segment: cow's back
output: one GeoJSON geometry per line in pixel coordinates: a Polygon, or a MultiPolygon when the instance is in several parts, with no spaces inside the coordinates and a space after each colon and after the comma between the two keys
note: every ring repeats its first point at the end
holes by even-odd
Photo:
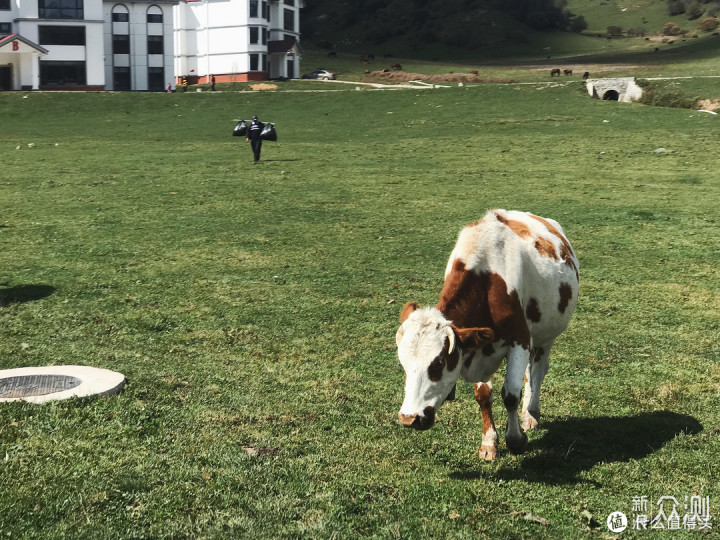
{"type": "Polygon", "coordinates": [[[557,222],[527,213],[515,211],[491,210],[480,220],[465,227],[461,232],[448,262],[445,282],[438,308],[457,325],[466,327],[492,326],[501,339],[527,347],[551,341],[566,328],[576,304],[579,284],[578,262],[563,230],[557,222]]]}

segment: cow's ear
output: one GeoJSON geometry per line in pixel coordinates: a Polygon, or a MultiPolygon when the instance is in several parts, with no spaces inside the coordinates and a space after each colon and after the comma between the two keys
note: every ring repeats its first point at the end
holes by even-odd
{"type": "Polygon", "coordinates": [[[453,329],[464,349],[469,350],[477,350],[494,341],[495,337],[493,330],[489,328],[458,328],[453,325],[453,329]]]}
{"type": "Polygon", "coordinates": [[[403,307],[400,315],[400,319],[401,323],[404,323],[406,319],[410,316],[410,314],[419,308],[418,304],[414,302],[407,302],[403,307]]]}

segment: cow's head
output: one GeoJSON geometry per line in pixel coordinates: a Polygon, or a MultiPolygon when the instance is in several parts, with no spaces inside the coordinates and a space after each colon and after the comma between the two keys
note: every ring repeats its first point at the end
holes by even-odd
{"type": "Polygon", "coordinates": [[[422,430],[431,428],[435,420],[435,413],[455,385],[460,374],[463,352],[468,353],[481,348],[494,340],[494,332],[489,328],[457,328],[436,308],[419,309],[416,303],[406,303],[401,314],[401,325],[396,335],[399,360],[405,371],[405,396],[399,415],[399,420],[404,426],[422,430]]]}

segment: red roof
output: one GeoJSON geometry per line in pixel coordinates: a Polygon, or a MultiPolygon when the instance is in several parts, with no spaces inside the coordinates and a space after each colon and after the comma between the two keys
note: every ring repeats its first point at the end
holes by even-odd
{"type": "Polygon", "coordinates": [[[43,53],[49,53],[46,49],[17,33],[13,33],[15,34],[10,34],[0,39],[0,48],[9,43],[16,41],[20,41],[37,50],[43,53]]]}

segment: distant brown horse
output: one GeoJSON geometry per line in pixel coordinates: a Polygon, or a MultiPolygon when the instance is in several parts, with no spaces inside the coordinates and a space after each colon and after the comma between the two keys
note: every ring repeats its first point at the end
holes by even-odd
{"type": "Polygon", "coordinates": [[[550,75],[551,77],[556,76],[560,77],[561,72],[559,68],[553,68],[552,70],[551,68],[550,75]]]}
{"type": "Polygon", "coordinates": [[[564,75],[568,76],[569,75],[571,76],[573,73],[572,69],[564,69],[563,71],[564,75]]]}
{"type": "Polygon", "coordinates": [[[391,66],[392,69],[395,70],[402,70],[402,68],[401,64],[397,63],[393,63],[391,66]]]}

